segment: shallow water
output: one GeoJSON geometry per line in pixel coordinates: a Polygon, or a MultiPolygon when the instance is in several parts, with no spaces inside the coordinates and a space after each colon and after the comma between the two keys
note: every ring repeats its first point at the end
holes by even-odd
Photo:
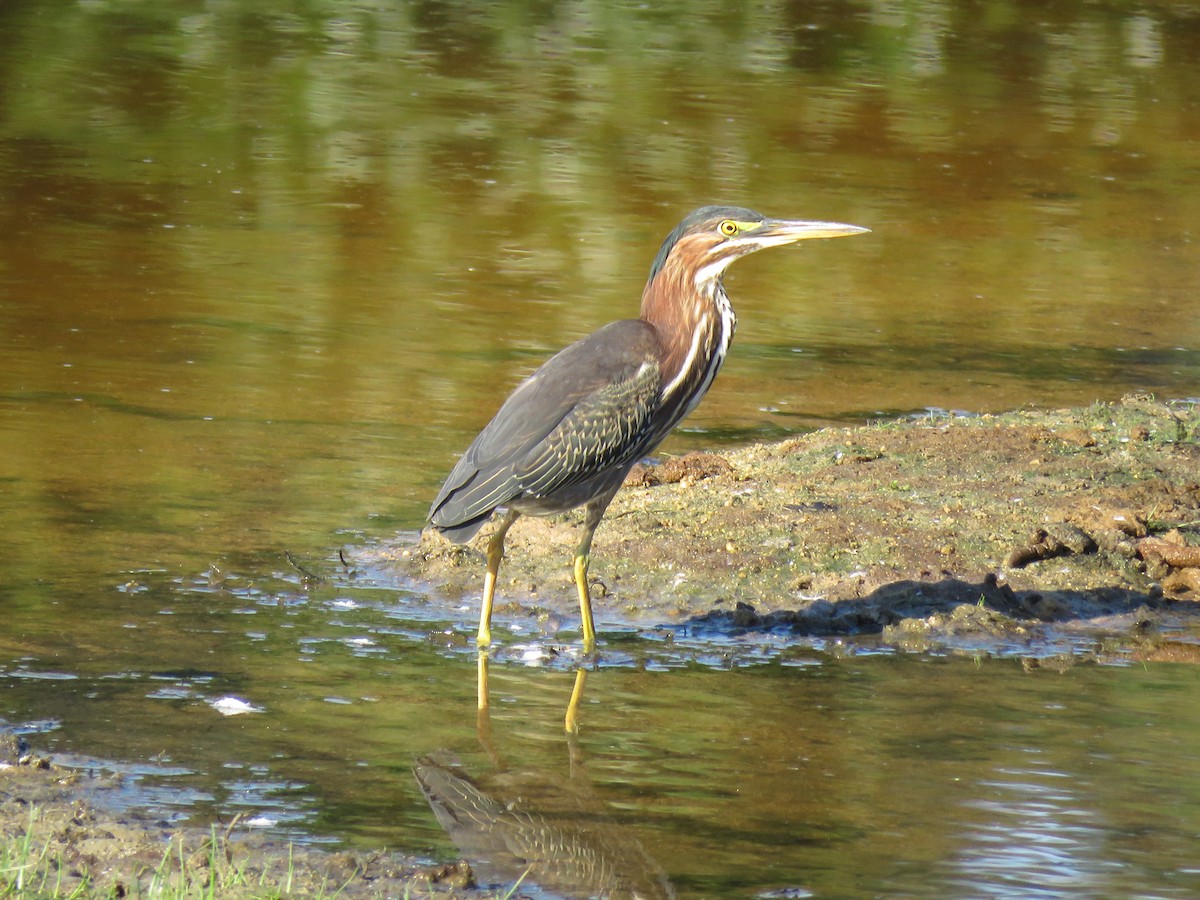
{"type": "Polygon", "coordinates": [[[561,720],[574,680],[571,645],[540,634],[501,632],[502,646],[490,667],[491,733],[478,730],[470,622],[362,578],[303,589],[281,577],[182,580],[154,574],[139,582],[144,618],[127,617],[108,634],[102,620],[89,636],[45,633],[27,653],[5,647],[3,713],[66,761],[125,760],[127,802],[200,823],[244,812],[252,824],[296,837],[400,848],[437,860],[459,852],[431,815],[411,771],[422,756],[449,754],[499,802],[603,816],[608,844],[660,868],[679,896],[1061,896],[1190,896],[1200,888],[1193,850],[1200,825],[1199,713],[1189,699],[1200,687],[1196,666],[1124,664],[1028,669],[1017,659],[923,656],[789,642],[768,635],[725,641],[669,628],[638,634],[606,631],[600,666],[588,674],[578,743],[566,740],[561,720]],[[217,701],[235,697],[258,711],[236,716],[219,715],[217,701]]]}
{"type": "MultiPolygon", "coordinates": [[[[447,748],[475,775],[495,766],[476,734],[470,609],[449,609],[419,592],[361,577],[306,589],[282,553],[337,574],[335,548],[418,528],[440,478],[507,389],[554,349],[611,319],[632,314],[657,243],[691,207],[714,200],[865,225],[873,234],[760,255],[735,266],[726,282],[742,322],[730,359],[706,401],[665,449],[705,447],[931,407],[977,411],[1087,403],[1141,390],[1194,398],[1200,378],[1200,248],[1196,239],[1200,20],[1185,4],[1030,7],[1018,3],[832,2],[761,8],[522,4],[136,4],[104,0],[57,6],[13,0],[0,6],[0,524],[7,548],[0,588],[0,718],[54,751],[131,768],[130,802],[161,805],[194,820],[246,810],[290,834],[453,856],[410,771],[417,756],[447,748]],[[236,695],[265,711],[226,719],[209,702],[236,695]]],[[[1197,795],[1191,668],[1087,667],[1024,675],[1018,661],[941,659],[715,641],[675,633],[623,634],[609,622],[601,668],[589,679],[581,750],[596,796],[687,896],[918,894],[1195,893],[1195,805],[1160,801],[1197,795]]],[[[560,732],[572,657],[530,667],[511,649],[493,666],[495,748],[513,768],[564,774],[568,751],[560,732]]],[[[505,645],[546,642],[546,636],[505,635],[505,645]]]]}

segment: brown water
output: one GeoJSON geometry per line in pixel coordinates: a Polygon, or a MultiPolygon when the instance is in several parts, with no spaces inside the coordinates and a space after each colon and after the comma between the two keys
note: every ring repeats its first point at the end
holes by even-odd
{"type": "MultiPolygon", "coordinates": [[[[716,2],[659,7],[583,4],[443,5],[83,2],[64,6],[11,0],[0,6],[0,526],[8,544],[0,587],[0,717],[61,751],[146,767],[156,800],[198,817],[253,808],[304,834],[453,855],[409,773],[414,756],[447,746],[476,772],[490,764],[473,731],[473,660],[414,637],[429,624],[467,634],[472,610],[445,610],[389,586],[343,581],[306,593],[281,559],[284,548],[331,568],[334,546],[418,527],[440,478],[506,389],[553,350],[608,320],[632,314],[657,243],[687,210],[713,200],[868,226],[872,235],[759,255],[735,266],[726,282],[742,321],[730,360],[709,397],[666,449],[705,446],[931,407],[977,411],[1084,403],[1136,390],[1183,398],[1200,395],[1200,17],[1186,4],[816,3],[747,10],[716,2]],[[223,720],[205,702],[240,695],[268,712],[223,720]]],[[[596,791],[687,896],[743,895],[800,886],[819,895],[1196,894],[1196,804],[1166,805],[1161,798],[1198,798],[1192,669],[1091,668],[1029,678],[1015,661],[838,655],[819,649],[692,647],[634,634],[614,640],[590,685],[584,750],[596,791]]],[[[557,728],[569,667],[531,668],[499,659],[496,733],[511,764],[554,770],[566,752],[557,728]]]]}

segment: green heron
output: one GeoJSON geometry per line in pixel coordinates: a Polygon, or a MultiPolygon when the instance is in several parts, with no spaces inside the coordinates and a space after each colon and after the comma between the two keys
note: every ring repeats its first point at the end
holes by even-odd
{"type": "Polygon", "coordinates": [[[639,318],[616,321],[566,347],[519,384],[453,468],[432,505],[428,518],[433,527],[458,544],[470,540],[498,509],[504,512],[489,543],[478,642],[482,648],[490,644],[490,619],[505,536],[520,514],[550,515],[585,506],[584,528],[574,556],[574,577],[579,597],[585,653],[595,649],[595,633],[588,582],[591,543],[597,526],[632,466],[652,451],[701,401],[722,364],[734,333],[736,317],[721,281],[731,262],[754,251],[810,239],[854,235],[869,229],[836,222],[775,220],[741,207],[705,206],[688,215],[666,238],[652,264],[642,298],[639,318]]]}

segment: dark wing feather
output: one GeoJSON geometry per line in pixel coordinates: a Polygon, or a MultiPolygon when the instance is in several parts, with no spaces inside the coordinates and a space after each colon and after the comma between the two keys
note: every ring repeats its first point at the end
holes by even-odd
{"type": "Polygon", "coordinates": [[[523,497],[545,497],[585,480],[627,458],[636,448],[650,418],[659,387],[657,338],[652,326],[640,320],[625,320],[611,324],[565,348],[518,386],[452,470],[430,510],[430,522],[454,540],[469,540],[496,507],[523,497]]]}
{"type": "Polygon", "coordinates": [[[653,400],[657,397],[660,381],[657,365],[644,365],[618,381],[605,386],[582,398],[554,429],[523,460],[517,473],[524,495],[531,497],[545,497],[622,463],[641,441],[653,410],[653,400]]]}

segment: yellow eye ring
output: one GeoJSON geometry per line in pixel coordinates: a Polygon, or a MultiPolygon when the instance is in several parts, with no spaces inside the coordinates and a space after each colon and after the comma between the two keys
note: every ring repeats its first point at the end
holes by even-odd
{"type": "Polygon", "coordinates": [[[718,227],[719,232],[725,236],[730,237],[738,233],[739,229],[738,225],[733,220],[723,220],[718,227]]]}

